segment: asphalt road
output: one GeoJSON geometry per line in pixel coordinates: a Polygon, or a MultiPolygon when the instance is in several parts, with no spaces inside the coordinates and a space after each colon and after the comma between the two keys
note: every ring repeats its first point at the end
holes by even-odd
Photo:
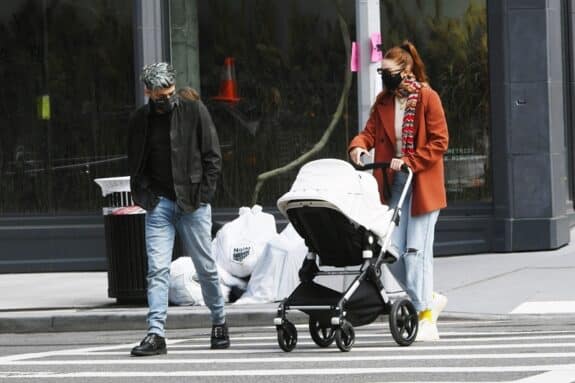
{"type": "Polygon", "coordinates": [[[440,321],[441,341],[432,343],[415,343],[408,347],[400,347],[395,344],[386,325],[381,322],[357,328],[355,344],[351,352],[343,353],[334,345],[326,349],[319,349],[310,339],[306,326],[298,326],[299,337],[296,349],[290,353],[285,353],[278,348],[274,326],[231,328],[232,346],[229,350],[209,351],[209,329],[177,330],[169,331],[169,355],[155,357],[137,358],[128,356],[130,349],[145,334],[135,331],[66,333],[0,334],[0,381],[5,382],[264,382],[314,382],[474,382],[569,383],[575,382],[575,315],[535,317],[518,316],[508,319],[485,321],[440,321]]]}

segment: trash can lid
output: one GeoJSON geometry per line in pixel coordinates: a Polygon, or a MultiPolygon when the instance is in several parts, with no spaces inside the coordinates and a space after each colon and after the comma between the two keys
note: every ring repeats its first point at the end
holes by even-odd
{"type": "Polygon", "coordinates": [[[131,192],[130,185],[130,176],[124,176],[122,177],[98,178],[93,180],[102,188],[102,194],[104,197],[112,193],[117,192],[131,192]]]}

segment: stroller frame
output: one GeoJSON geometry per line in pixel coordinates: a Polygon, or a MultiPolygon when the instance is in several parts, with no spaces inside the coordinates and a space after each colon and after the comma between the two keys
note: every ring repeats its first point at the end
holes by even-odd
{"type": "MultiPolygon", "coordinates": [[[[370,231],[353,223],[349,222],[356,229],[357,243],[361,242],[361,259],[356,258],[354,264],[361,265],[359,270],[321,271],[315,260],[322,255],[317,250],[308,252],[299,272],[300,284],[291,295],[280,303],[273,322],[276,327],[278,343],[281,349],[287,352],[292,351],[297,343],[297,331],[294,324],[287,319],[287,313],[292,310],[299,310],[309,314],[309,331],[314,342],[321,347],[327,347],[335,340],[340,351],[350,351],[355,341],[354,327],[371,323],[381,314],[389,315],[390,333],[399,346],[410,346],[416,338],[418,327],[418,314],[410,300],[402,297],[393,300],[386,292],[381,279],[381,268],[384,263],[391,263],[397,260],[397,255],[392,253],[389,248],[393,231],[399,225],[400,211],[412,181],[413,173],[410,168],[404,165],[400,170],[407,174],[407,179],[387,228],[383,246],[377,243],[377,235],[370,231]],[[357,275],[345,290],[341,293],[314,282],[315,276],[357,275]],[[354,300],[355,294],[365,296],[354,300]],[[318,299],[323,302],[317,304],[318,299]]],[[[331,212],[343,216],[337,207],[326,201],[316,200],[296,200],[288,202],[286,212],[297,231],[298,214],[290,215],[290,210],[314,214],[314,210],[323,210],[322,214],[331,212]]],[[[389,163],[374,163],[363,166],[353,165],[357,170],[382,169],[389,169],[389,163]]],[[[309,249],[315,249],[307,242],[313,242],[313,238],[304,238],[309,249]]]]}

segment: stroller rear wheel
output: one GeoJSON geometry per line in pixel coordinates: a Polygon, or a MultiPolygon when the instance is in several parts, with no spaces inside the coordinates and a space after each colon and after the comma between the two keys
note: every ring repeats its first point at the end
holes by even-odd
{"type": "Polygon", "coordinates": [[[390,311],[389,322],[390,329],[392,336],[398,345],[403,346],[408,346],[412,344],[417,336],[418,326],[418,314],[412,302],[406,299],[401,299],[394,302],[393,303],[390,311]]]}
{"type": "Polygon", "coordinates": [[[296,328],[294,324],[286,320],[282,325],[276,326],[278,343],[280,347],[283,351],[288,352],[292,351],[296,347],[297,341],[297,332],[296,328]]]}
{"type": "Polygon", "coordinates": [[[319,320],[317,320],[310,316],[309,321],[309,329],[311,337],[315,344],[319,346],[324,348],[330,346],[333,342],[335,338],[335,332],[334,328],[322,326],[319,320]]]}
{"type": "Polygon", "coordinates": [[[336,329],[335,333],[335,337],[336,343],[338,347],[341,351],[346,352],[350,351],[353,346],[355,339],[355,332],[352,325],[348,321],[344,320],[340,326],[340,327],[336,329]]]}

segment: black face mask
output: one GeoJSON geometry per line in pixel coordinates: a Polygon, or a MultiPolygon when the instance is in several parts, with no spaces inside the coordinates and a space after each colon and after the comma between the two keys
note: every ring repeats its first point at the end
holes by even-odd
{"type": "Polygon", "coordinates": [[[175,106],[177,97],[175,93],[169,96],[164,96],[160,97],[155,100],[150,99],[150,104],[154,112],[158,114],[162,114],[171,112],[175,106]]]}
{"type": "Polygon", "coordinates": [[[387,90],[391,92],[395,91],[398,87],[400,84],[402,80],[401,74],[399,73],[392,74],[389,70],[381,70],[380,72],[382,79],[383,84],[386,89],[387,90]]]}

